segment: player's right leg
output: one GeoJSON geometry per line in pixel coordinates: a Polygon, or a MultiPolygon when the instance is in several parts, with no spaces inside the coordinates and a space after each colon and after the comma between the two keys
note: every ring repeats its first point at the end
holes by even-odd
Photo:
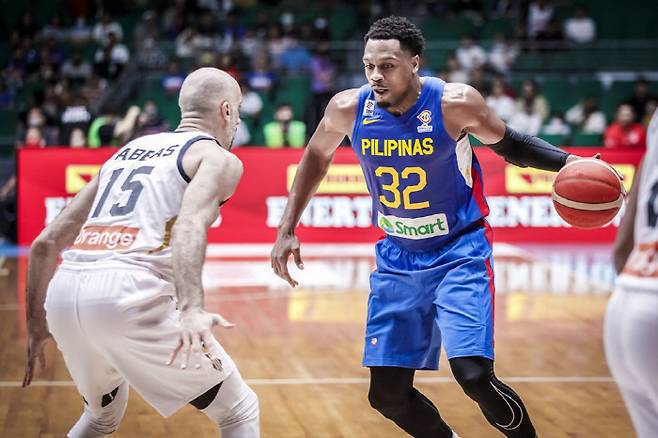
{"type": "Polygon", "coordinates": [[[658,437],[658,372],[655,367],[658,362],[658,342],[654,334],[658,331],[658,294],[652,291],[631,290],[618,286],[609,301],[604,324],[604,334],[605,352],[611,372],[617,383],[639,438],[658,437]]]}
{"type": "Polygon", "coordinates": [[[368,397],[371,406],[411,435],[415,437],[442,438],[453,438],[453,432],[441,417],[438,410],[430,400],[412,386],[415,370],[406,368],[390,367],[370,367],[370,386],[368,397]]]}
{"type": "Polygon", "coordinates": [[[63,355],[69,371],[84,402],[84,410],[82,415],[67,435],[70,438],[99,438],[108,436],[117,429],[124,415],[128,399],[128,385],[120,374],[95,350],[92,340],[81,330],[77,313],[77,302],[84,275],[81,271],[67,269],[64,264],[58,270],[50,284],[45,304],[49,329],[63,355]]]}
{"type": "Polygon", "coordinates": [[[182,369],[182,354],[178,356],[172,365],[166,364],[179,339],[178,314],[173,296],[174,285],[148,270],[135,266],[127,267],[105,267],[87,272],[97,289],[106,289],[102,296],[98,296],[81,306],[80,317],[82,325],[93,338],[98,349],[116,368],[131,386],[154,408],[166,418],[190,402],[216,422],[224,438],[254,438],[259,436],[258,421],[258,398],[241,377],[232,359],[215,339],[207,343],[198,368],[192,366],[182,369]]]}
{"type": "Polygon", "coordinates": [[[370,368],[371,377],[369,395],[371,406],[411,435],[418,437],[452,438],[453,433],[430,400],[413,387],[414,369],[437,369],[441,342],[440,334],[436,325],[433,298],[421,285],[422,270],[425,266],[425,260],[417,260],[419,256],[408,252],[386,239],[379,242],[376,247],[377,257],[377,270],[371,274],[371,291],[368,301],[368,314],[363,365],[370,368]]]}

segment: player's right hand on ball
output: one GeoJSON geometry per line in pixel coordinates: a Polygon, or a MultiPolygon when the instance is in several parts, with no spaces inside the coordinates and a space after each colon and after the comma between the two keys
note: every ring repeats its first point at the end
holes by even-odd
{"type": "Polygon", "coordinates": [[[300,270],[305,268],[301,257],[299,240],[297,238],[294,234],[279,234],[271,252],[271,265],[276,275],[280,277],[289,283],[293,287],[297,286],[298,282],[292,278],[288,270],[287,263],[291,253],[292,254],[296,265],[300,270]]]}
{"type": "Polygon", "coordinates": [[[204,354],[203,348],[210,346],[214,339],[211,330],[213,326],[220,326],[226,328],[231,328],[235,326],[220,315],[216,313],[210,313],[198,308],[194,308],[181,311],[179,318],[179,337],[178,342],[166,364],[171,366],[179,352],[183,355],[181,367],[184,370],[189,364],[191,353],[194,366],[198,370],[201,366],[201,361],[204,354]]]}

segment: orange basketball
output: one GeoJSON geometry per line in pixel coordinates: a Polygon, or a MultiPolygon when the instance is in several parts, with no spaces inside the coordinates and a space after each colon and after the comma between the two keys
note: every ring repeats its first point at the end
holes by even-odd
{"type": "Polygon", "coordinates": [[[622,183],[614,170],[606,163],[598,159],[584,159],[570,162],[560,170],[554,182],[552,196],[555,208],[560,217],[574,227],[586,229],[597,228],[606,225],[612,221],[621,207],[623,201],[624,191],[622,183]]]}

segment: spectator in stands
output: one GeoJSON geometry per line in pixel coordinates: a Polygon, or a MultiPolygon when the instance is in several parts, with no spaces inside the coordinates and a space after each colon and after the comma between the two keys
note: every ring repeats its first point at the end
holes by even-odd
{"type": "Polygon", "coordinates": [[[606,119],[604,114],[598,109],[598,105],[595,99],[590,98],[582,100],[577,104],[568,110],[565,116],[567,121],[571,124],[576,126],[580,132],[588,134],[603,134],[606,128],[606,119]]]}
{"type": "Polygon", "coordinates": [[[59,14],[56,14],[52,16],[50,23],[44,26],[40,33],[40,38],[43,40],[47,40],[51,39],[57,42],[62,42],[67,38],[68,34],[66,30],[62,27],[61,22],[61,18],[59,14]]]}
{"type": "Polygon", "coordinates": [[[243,81],[240,81],[240,85],[243,98],[240,108],[240,114],[244,117],[253,118],[256,122],[260,116],[263,106],[263,101],[260,95],[251,89],[247,82],[243,81]]]}
{"type": "Polygon", "coordinates": [[[517,99],[516,106],[516,113],[523,113],[527,112],[525,107],[530,106],[533,114],[537,114],[540,118],[540,124],[544,121],[550,112],[550,107],[548,101],[543,95],[539,94],[538,84],[533,80],[525,80],[522,84],[522,95],[517,99]]]}
{"type": "Polygon", "coordinates": [[[545,30],[549,22],[553,17],[554,9],[548,0],[537,0],[530,3],[528,10],[526,29],[528,38],[535,39],[541,32],[545,30]]]}
{"type": "Polygon", "coordinates": [[[253,27],[248,27],[244,33],[243,39],[239,40],[239,45],[240,49],[244,56],[250,57],[257,56],[265,51],[266,47],[264,42],[253,27]]]}
{"type": "Polygon", "coordinates": [[[147,100],[144,104],[142,111],[137,120],[137,131],[135,134],[136,137],[163,132],[169,130],[169,124],[159,115],[157,107],[153,101],[147,100]]]}
{"type": "Polygon", "coordinates": [[[646,114],[646,106],[649,101],[658,99],[658,97],[651,93],[649,87],[649,82],[643,78],[638,78],[634,84],[633,93],[624,103],[631,105],[634,110],[636,122],[642,122],[646,114]]]}
{"type": "Polygon", "coordinates": [[[581,5],[575,8],[573,15],[564,22],[564,32],[566,37],[569,41],[581,44],[592,42],[596,37],[596,22],[589,16],[585,7],[581,5]]]}
{"type": "Polygon", "coordinates": [[[260,56],[253,59],[252,61],[253,69],[247,73],[245,77],[250,87],[256,91],[269,92],[274,85],[276,77],[275,73],[271,69],[268,63],[268,60],[266,56],[260,56]]]}
{"type": "Polygon", "coordinates": [[[563,135],[565,136],[571,134],[571,127],[565,122],[563,113],[554,112],[551,116],[548,122],[541,129],[541,133],[548,135],[559,136],[563,135]]]}
{"type": "Polygon", "coordinates": [[[87,102],[97,102],[100,98],[106,87],[107,82],[103,80],[97,75],[92,75],[81,88],[80,93],[87,102]]]}
{"type": "Polygon", "coordinates": [[[304,123],[293,119],[293,109],[290,104],[284,103],[279,105],[274,115],[274,120],[266,124],[263,129],[266,146],[270,148],[280,148],[285,147],[300,148],[305,145],[306,137],[306,127],[304,123]]]}
{"type": "Polygon", "coordinates": [[[489,85],[485,75],[483,67],[479,67],[471,70],[469,76],[469,80],[468,84],[477,90],[483,95],[484,95],[489,88],[489,85]]]}
{"type": "Polygon", "coordinates": [[[318,45],[311,59],[310,65],[311,85],[311,97],[309,101],[306,116],[306,124],[309,132],[313,132],[323,116],[326,106],[335,92],[334,83],[336,72],[336,68],[329,55],[329,45],[326,41],[318,45]]]}
{"type": "Polygon", "coordinates": [[[623,104],[619,106],[617,113],[616,121],[607,128],[604,135],[605,147],[609,148],[624,149],[642,149],[646,147],[646,130],[643,125],[635,121],[635,115],[633,107],[629,104],[623,104]]]}
{"type": "Polygon", "coordinates": [[[38,128],[40,139],[42,139],[45,145],[53,145],[58,144],[59,140],[58,133],[58,128],[54,121],[49,119],[40,106],[34,106],[27,111],[22,119],[22,126],[18,127],[17,133],[20,137],[24,132],[27,138],[26,129],[33,128],[38,128]]]}
{"type": "Polygon", "coordinates": [[[68,29],[68,36],[71,42],[78,44],[82,44],[86,42],[91,38],[92,32],[86,22],[85,17],[78,16],[73,26],[68,29]]]}
{"type": "Polygon", "coordinates": [[[37,81],[43,84],[53,83],[57,82],[59,75],[59,66],[54,63],[47,49],[42,48],[40,52],[40,60],[39,69],[37,73],[37,81]]]}
{"type": "Polygon", "coordinates": [[[161,25],[164,32],[163,33],[169,40],[176,40],[179,34],[184,30],[185,20],[185,0],[179,0],[168,6],[162,15],[161,25]]]}
{"type": "Polygon", "coordinates": [[[94,40],[103,46],[107,46],[110,42],[110,34],[114,34],[116,42],[123,39],[123,31],[121,25],[116,21],[112,20],[112,18],[107,12],[103,12],[99,22],[95,25],[92,33],[94,40]]]}
{"type": "Polygon", "coordinates": [[[130,59],[130,55],[126,46],[120,43],[118,43],[117,38],[113,32],[110,32],[108,36],[108,41],[107,45],[97,50],[95,56],[95,64],[96,72],[102,77],[108,79],[116,79],[130,59]]]}
{"type": "Polygon", "coordinates": [[[282,37],[281,30],[278,24],[273,23],[269,25],[267,32],[267,43],[269,52],[272,59],[272,62],[275,67],[278,67],[279,63],[280,56],[284,53],[291,41],[291,38],[286,38],[282,37]]]}
{"type": "Polygon", "coordinates": [[[62,76],[74,83],[82,84],[92,76],[93,71],[91,63],[87,60],[83,58],[79,51],[77,51],[67,60],[66,60],[62,66],[61,71],[62,76]]]}
{"type": "Polygon", "coordinates": [[[80,128],[74,128],[71,132],[68,143],[69,147],[74,148],[83,148],[87,146],[85,132],[80,128]]]}
{"type": "Polygon", "coordinates": [[[43,136],[41,129],[37,127],[29,127],[26,132],[25,139],[23,143],[23,147],[27,149],[37,149],[42,148],[47,145],[43,136]]]}
{"type": "Polygon", "coordinates": [[[494,35],[494,41],[488,54],[488,62],[492,69],[499,73],[504,74],[508,73],[512,66],[518,56],[519,51],[517,46],[507,41],[502,33],[498,33],[494,35]]]}
{"type": "Polygon", "coordinates": [[[194,26],[190,26],[180,33],[176,39],[176,56],[180,58],[191,58],[197,56],[206,51],[214,51],[214,41],[213,37],[207,34],[203,34],[194,26]]]}
{"type": "Polygon", "coordinates": [[[218,68],[224,71],[230,75],[235,79],[238,80],[240,76],[240,70],[235,62],[234,56],[231,53],[227,52],[220,55],[217,65],[217,69],[218,68]]]}
{"type": "Polygon", "coordinates": [[[534,106],[528,101],[522,101],[522,107],[518,109],[518,104],[515,112],[508,124],[513,129],[521,133],[535,136],[539,133],[542,126],[542,121],[543,119],[534,106]]]}
{"type": "Polygon", "coordinates": [[[545,42],[537,49],[551,51],[562,50],[565,48],[563,31],[562,26],[556,18],[552,18],[542,31],[541,31],[535,36],[535,40],[545,42]]]}
{"type": "Polygon", "coordinates": [[[180,67],[180,63],[175,59],[171,59],[168,64],[167,71],[162,80],[162,84],[163,90],[167,96],[177,96],[180,89],[185,76],[180,67]]]}
{"type": "Polygon", "coordinates": [[[463,68],[470,72],[472,70],[480,67],[484,65],[487,59],[486,52],[479,45],[475,44],[473,37],[470,35],[466,35],[462,37],[459,48],[456,51],[456,56],[459,63],[463,68]]]}
{"type": "Polygon", "coordinates": [[[53,63],[57,66],[61,68],[64,62],[67,57],[67,53],[62,42],[58,42],[54,37],[49,37],[43,41],[43,50],[47,51],[48,55],[53,63]]]}
{"type": "Polygon", "coordinates": [[[91,123],[87,137],[87,145],[91,148],[97,148],[103,146],[120,146],[126,143],[133,135],[137,126],[137,121],[142,109],[133,104],[128,110],[123,118],[119,117],[116,109],[110,106],[105,108],[105,111],[91,123]]]}
{"type": "Polygon", "coordinates": [[[447,59],[446,64],[446,68],[445,77],[441,78],[448,82],[469,83],[469,75],[468,71],[463,68],[457,58],[454,54],[450,54],[447,59]]]}
{"type": "Polygon", "coordinates": [[[279,67],[289,73],[296,74],[305,72],[308,68],[311,58],[309,51],[300,43],[298,39],[294,38],[290,42],[287,48],[279,57],[279,67]]]}
{"type": "Polygon", "coordinates": [[[135,49],[139,51],[144,45],[148,46],[159,39],[159,32],[157,24],[157,16],[155,12],[151,10],[147,10],[142,15],[140,22],[135,27],[133,31],[133,40],[135,49]]]}
{"type": "Polygon", "coordinates": [[[82,129],[83,133],[87,131],[88,126],[91,121],[91,116],[86,103],[81,95],[75,94],[70,98],[70,102],[65,106],[61,115],[60,124],[60,145],[67,145],[71,137],[71,133],[74,129],[78,128],[82,129]]]}
{"type": "Polygon", "coordinates": [[[645,128],[648,128],[649,124],[654,113],[654,112],[658,110],[658,99],[652,99],[647,102],[647,103],[645,107],[645,115],[643,120],[642,123],[645,128]]]}
{"type": "Polygon", "coordinates": [[[486,102],[489,108],[491,108],[504,122],[509,122],[515,112],[515,103],[513,99],[505,93],[504,84],[499,80],[494,80],[492,84],[491,94],[486,98],[486,102]]]}

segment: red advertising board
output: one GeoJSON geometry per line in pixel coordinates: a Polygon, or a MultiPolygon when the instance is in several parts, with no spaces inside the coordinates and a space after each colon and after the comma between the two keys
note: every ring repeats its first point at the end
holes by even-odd
{"type": "MultiPolygon", "coordinates": [[[[566,225],[555,213],[550,196],[553,173],[509,165],[487,148],[477,148],[476,153],[483,169],[485,191],[491,211],[489,221],[495,229],[495,240],[509,242],[611,242],[614,237],[616,224],[595,230],[577,230],[566,225]]],[[[209,241],[213,243],[269,243],[273,242],[296,166],[303,152],[299,150],[273,150],[243,147],[235,151],[244,163],[244,175],[235,195],[222,209],[221,225],[210,230],[209,241]]],[[[19,244],[28,245],[39,232],[97,172],[101,164],[117,150],[110,148],[90,150],[52,148],[40,150],[20,150],[18,158],[19,244]]],[[[383,233],[370,225],[371,202],[356,158],[350,148],[341,148],[336,154],[332,167],[303,216],[298,233],[303,242],[372,242],[383,233]]],[[[569,148],[571,152],[587,157],[599,152],[625,176],[625,184],[629,186],[642,153],[634,151],[615,151],[592,148],[569,148]]]]}

